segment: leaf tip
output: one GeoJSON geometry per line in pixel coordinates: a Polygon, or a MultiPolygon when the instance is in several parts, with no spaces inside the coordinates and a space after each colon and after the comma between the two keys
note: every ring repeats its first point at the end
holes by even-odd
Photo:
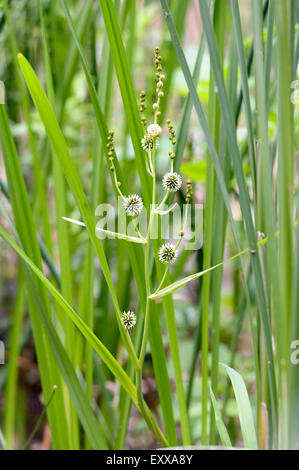
{"type": "Polygon", "coordinates": [[[17,58],[20,65],[22,65],[22,62],[23,64],[25,60],[26,60],[24,56],[21,52],[18,52],[17,54],[17,58]]]}

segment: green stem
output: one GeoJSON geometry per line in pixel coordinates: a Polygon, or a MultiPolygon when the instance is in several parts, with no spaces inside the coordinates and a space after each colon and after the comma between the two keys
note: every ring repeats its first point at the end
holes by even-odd
{"type": "Polygon", "coordinates": [[[8,449],[13,449],[15,429],[16,409],[17,399],[15,391],[18,387],[18,358],[20,350],[20,340],[22,328],[25,304],[25,279],[23,266],[21,264],[21,269],[19,277],[18,288],[18,292],[12,317],[12,326],[9,347],[9,358],[6,387],[5,388],[5,399],[4,422],[4,433],[8,449]]]}
{"type": "Polygon", "coordinates": [[[287,389],[287,365],[289,361],[291,306],[292,266],[293,262],[292,243],[292,217],[294,174],[294,129],[293,116],[294,108],[290,98],[290,86],[292,78],[292,68],[291,23],[291,0],[275,0],[275,16],[277,31],[278,89],[278,206],[279,241],[278,246],[279,280],[280,306],[279,304],[280,323],[277,327],[277,341],[280,337],[282,350],[281,369],[281,375],[282,387],[280,399],[281,407],[280,434],[282,448],[288,448],[287,429],[288,424],[286,421],[289,393],[287,389]]]}
{"type": "MultiPolygon", "coordinates": [[[[150,301],[149,297],[151,290],[151,286],[149,258],[149,245],[151,230],[154,218],[155,200],[156,199],[155,192],[156,183],[155,168],[153,165],[154,174],[153,172],[153,183],[152,204],[146,240],[147,242],[145,246],[144,257],[145,275],[146,293],[147,293],[143,333],[140,352],[138,361],[140,369],[136,371],[137,379],[136,384],[138,404],[142,414],[158,441],[160,441],[163,445],[168,446],[168,442],[163,435],[154,419],[151,415],[148,415],[143,396],[142,387],[142,374],[144,361],[149,334],[150,326],[150,301]]],[[[153,157],[153,161],[155,158],[156,144],[156,140],[154,140],[153,157]]]]}
{"type": "Polygon", "coordinates": [[[57,389],[57,386],[54,386],[51,394],[41,414],[38,419],[34,428],[26,442],[22,447],[22,450],[26,450],[30,443],[33,439],[39,428],[42,422],[44,416],[54,396],[57,389]]]}
{"type": "MultiPolygon", "coordinates": [[[[208,362],[209,340],[209,323],[211,276],[209,273],[203,280],[202,328],[202,432],[201,441],[204,446],[208,443],[207,435],[208,431],[207,427],[208,421],[208,399],[209,395],[208,380],[208,362]]],[[[203,268],[206,269],[211,265],[211,260],[213,240],[215,202],[215,172],[211,157],[208,153],[207,161],[206,200],[204,218],[204,253],[203,268]]],[[[213,72],[211,68],[210,77],[209,108],[209,122],[212,138],[214,139],[216,150],[219,146],[220,124],[220,108],[215,88],[215,81],[213,72]]],[[[221,2],[221,0],[216,0],[214,10],[214,29],[221,58],[223,60],[224,39],[225,27],[226,2],[221,2]]]]}

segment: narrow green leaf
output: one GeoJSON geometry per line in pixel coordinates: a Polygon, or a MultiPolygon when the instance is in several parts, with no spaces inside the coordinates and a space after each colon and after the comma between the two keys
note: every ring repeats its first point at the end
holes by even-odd
{"type": "Polygon", "coordinates": [[[231,6],[233,17],[235,32],[236,43],[240,67],[240,71],[242,80],[242,95],[244,102],[246,121],[248,136],[248,144],[250,164],[252,183],[254,192],[256,190],[256,165],[255,161],[254,138],[252,121],[250,103],[249,87],[248,82],[247,67],[246,69],[245,54],[243,44],[243,39],[240,15],[238,4],[235,0],[231,0],[231,6]]]}
{"type": "Polygon", "coordinates": [[[18,289],[14,309],[12,315],[12,323],[11,334],[8,347],[9,355],[7,378],[5,390],[4,430],[8,449],[13,449],[14,444],[15,426],[17,402],[17,398],[14,392],[18,385],[18,358],[20,351],[20,340],[25,309],[25,281],[24,277],[23,266],[21,266],[18,283],[18,289]]]}
{"type": "MultiPolygon", "coordinates": [[[[60,285],[61,291],[65,298],[70,302],[72,301],[72,290],[71,255],[69,229],[61,220],[61,214],[66,215],[67,203],[66,182],[57,156],[51,151],[54,182],[55,208],[56,214],[57,234],[59,251],[60,277],[60,285]]],[[[39,0],[39,9],[41,25],[43,50],[46,74],[46,83],[50,101],[54,110],[56,100],[53,83],[50,57],[49,44],[47,40],[42,1],[39,0]]],[[[69,415],[70,429],[72,436],[72,448],[79,448],[79,429],[78,420],[75,411],[70,402],[69,396],[65,393],[65,405],[69,415]]],[[[62,326],[64,334],[64,344],[68,353],[71,354],[73,350],[74,338],[75,332],[74,327],[68,317],[63,317],[62,326]]],[[[56,312],[59,316],[59,311],[56,312]]]]}
{"type": "Polygon", "coordinates": [[[110,45],[111,52],[117,76],[126,115],[128,128],[130,132],[140,179],[141,185],[143,189],[145,205],[149,207],[150,201],[149,195],[150,193],[149,178],[146,169],[144,154],[141,147],[142,129],[139,113],[130,70],[124,46],[122,39],[115,8],[111,0],[99,0],[110,45]]]}
{"type": "MultiPolygon", "coordinates": [[[[175,157],[174,167],[177,172],[180,169],[184,151],[188,136],[189,129],[190,125],[190,120],[192,109],[192,100],[190,90],[186,99],[183,111],[177,133],[177,141],[175,149],[176,159],[175,157]]],[[[197,85],[200,73],[204,51],[204,34],[202,36],[195,63],[192,77],[194,81],[195,87],[197,87],[197,85]]]]}
{"type": "MultiPolygon", "coordinates": [[[[224,261],[217,264],[207,269],[188,276],[182,279],[175,282],[153,294],[148,297],[152,299],[163,297],[179,289],[187,284],[192,281],[201,277],[207,273],[212,271],[222,266],[226,263],[233,260],[246,253],[250,252],[250,248],[249,247],[224,261]]],[[[258,246],[262,245],[267,242],[267,238],[266,238],[257,243],[258,246]]]]}
{"type": "Polygon", "coordinates": [[[0,229],[0,235],[18,254],[29,266],[49,291],[50,291],[57,301],[68,315],[79,330],[89,342],[111,370],[134,400],[136,397],[133,384],[129,381],[124,371],[111,354],[90,329],[86,325],[78,314],[73,309],[60,293],[54,286],[16,243],[12,239],[1,226],[0,229]]]}
{"type": "Polygon", "coordinates": [[[222,364],[226,369],[232,383],[237,403],[238,409],[238,413],[240,421],[241,429],[245,447],[249,449],[257,450],[258,448],[256,431],[255,429],[252,410],[247,390],[245,385],[243,379],[240,374],[233,369],[226,365],[222,364]]]}
{"type": "Polygon", "coordinates": [[[100,240],[96,237],[95,230],[95,222],[89,206],[76,168],[73,162],[63,135],[58,124],[55,114],[40,84],[38,79],[29,63],[21,53],[18,57],[21,68],[31,95],[45,127],[52,146],[56,154],[59,159],[70,187],[74,195],[81,212],[91,239],[100,262],[103,273],[107,282],[116,313],[117,319],[122,337],[131,359],[137,368],[139,367],[138,360],[130,336],[120,320],[121,313],[106,257],[100,240]]]}
{"type": "MultiPolygon", "coordinates": [[[[61,342],[51,321],[45,312],[45,309],[33,281],[32,274],[27,266],[27,278],[33,298],[34,298],[45,330],[64,379],[67,385],[74,404],[83,427],[94,449],[106,449],[107,445],[102,436],[101,429],[83,390],[80,384],[73,366],[61,342]]],[[[21,246],[21,242],[15,228],[10,219],[8,219],[11,229],[19,244],[21,246]]],[[[50,390],[44,390],[45,397],[47,395],[50,390]]],[[[7,219],[7,215],[4,211],[4,215],[7,219]]],[[[8,391],[12,390],[10,385],[8,391]]],[[[16,244],[21,251],[23,250],[16,244]]],[[[45,410],[49,413],[51,410],[45,410]]],[[[0,207],[1,211],[4,209],[0,207]]],[[[9,237],[7,233],[3,231],[9,237]]]]}
{"type": "MultiPolygon", "coordinates": [[[[147,240],[139,238],[130,236],[124,234],[118,233],[97,227],[96,228],[99,232],[104,233],[115,238],[120,239],[121,239],[136,243],[145,244],[147,240]]],[[[86,227],[86,224],[77,220],[65,217],[61,217],[65,220],[74,224],[84,227],[86,227]]]]}

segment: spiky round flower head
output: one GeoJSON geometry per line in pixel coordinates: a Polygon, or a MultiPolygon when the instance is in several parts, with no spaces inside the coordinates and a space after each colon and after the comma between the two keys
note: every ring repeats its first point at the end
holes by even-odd
{"type": "Polygon", "coordinates": [[[158,252],[159,259],[161,263],[165,264],[172,263],[174,262],[177,256],[177,252],[174,245],[169,243],[166,243],[161,246],[158,252]]]}
{"type": "MultiPolygon", "coordinates": [[[[141,144],[142,148],[146,151],[152,150],[154,145],[153,138],[146,135],[145,134],[141,141],[141,144]]],[[[159,140],[157,137],[156,142],[156,148],[159,147],[159,140]]]]}
{"type": "Polygon", "coordinates": [[[148,151],[153,149],[153,138],[150,137],[146,135],[145,134],[141,141],[141,145],[144,150],[148,151]]]}
{"type": "Polygon", "coordinates": [[[134,194],[127,196],[124,200],[124,204],[123,204],[127,214],[130,216],[135,216],[139,214],[142,210],[143,208],[143,204],[142,200],[140,196],[136,194],[134,194]]]}
{"type": "Polygon", "coordinates": [[[121,316],[121,320],[125,328],[128,330],[132,329],[135,326],[136,322],[136,316],[133,311],[129,311],[127,312],[123,312],[121,316]]]}
{"type": "Polygon", "coordinates": [[[161,134],[162,130],[160,126],[157,124],[150,124],[147,129],[148,135],[148,136],[152,138],[157,137],[161,134]]]}
{"type": "Polygon", "coordinates": [[[170,172],[170,173],[165,174],[162,181],[162,184],[165,190],[172,192],[175,192],[179,190],[182,184],[182,179],[180,175],[178,173],[174,172],[170,172]]]}

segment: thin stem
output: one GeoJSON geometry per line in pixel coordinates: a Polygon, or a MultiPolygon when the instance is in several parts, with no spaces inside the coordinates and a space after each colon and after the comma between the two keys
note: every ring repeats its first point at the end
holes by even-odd
{"type": "Polygon", "coordinates": [[[54,386],[51,394],[41,414],[38,419],[34,428],[29,437],[24,445],[23,444],[22,450],[26,450],[30,443],[33,439],[39,428],[42,422],[44,416],[54,396],[57,389],[57,386],[54,386]]]}
{"type": "Polygon", "coordinates": [[[169,264],[168,263],[165,267],[165,270],[163,276],[159,285],[155,293],[158,293],[162,287],[167,276],[169,268],[169,264]]]}
{"type": "Polygon", "coordinates": [[[151,149],[148,150],[148,155],[147,162],[149,171],[152,177],[154,178],[154,171],[151,155],[151,149]]]}
{"type": "MultiPolygon", "coordinates": [[[[150,321],[150,301],[149,297],[151,290],[151,284],[149,262],[149,243],[152,225],[154,217],[154,212],[156,196],[155,197],[156,184],[155,167],[153,162],[153,176],[152,197],[152,204],[149,221],[148,229],[146,237],[147,242],[145,246],[144,255],[144,261],[146,292],[146,303],[144,323],[144,328],[143,332],[140,352],[138,361],[139,361],[140,370],[137,373],[137,381],[136,385],[137,393],[138,403],[143,415],[146,416],[145,409],[145,405],[143,397],[142,386],[142,375],[144,360],[149,333],[150,321]]],[[[153,154],[153,161],[155,163],[156,143],[156,139],[154,139],[153,154]]]]}
{"type": "Polygon", "coordinates": [[[163,199],[159,205],[155,210],[156,213],[160,211],[160,210],[166,202],[170,194],[170,193],[171,192],[167,191],[163,199]]]}

